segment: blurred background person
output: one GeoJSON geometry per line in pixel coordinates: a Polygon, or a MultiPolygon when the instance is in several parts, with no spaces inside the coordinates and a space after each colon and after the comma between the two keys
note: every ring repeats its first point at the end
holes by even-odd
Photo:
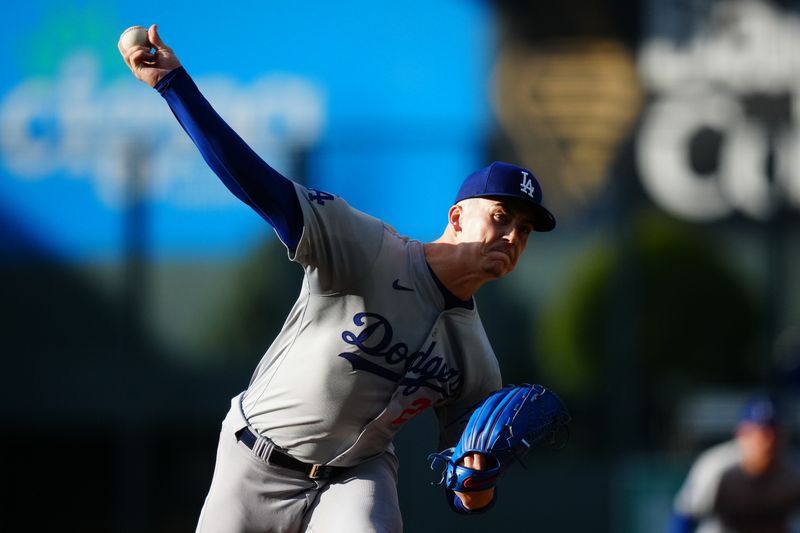
{"type": "Polygon", "coordinates": [[[790,521],[800,508],[800,471],[788,456],[786,442],[787,433],[783,427],[777,403],[767,396],[757,396],[750,399],[744,406],[732,440],[717,445],[703,452],[692,466],[686,480],[675,498],[673,515],[670,527],[670,533],[785,533],[790,531],[790,521]]]}

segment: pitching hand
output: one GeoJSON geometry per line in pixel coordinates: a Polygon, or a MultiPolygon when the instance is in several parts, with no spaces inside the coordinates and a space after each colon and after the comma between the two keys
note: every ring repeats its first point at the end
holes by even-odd
{"type": "MultiPolygon", "coordinates": [[[[482,491],[470,492],[460,492],[456,491],[455,493],[461,500],[465,508],[472,510],[482,509],[492,501],[494,493],[494,487],[482,491]]],[[[479,470],[483,470],[487,468],[487,457],[479,453],[472,453],[464,456],[462,460],[463,466],[479,470]]]]}
{"type": "Polygon", "coordinates": [[[145,46],[135,46],[125,49],[122,44],[122,40],[118,41],[118,48],[126,64],[137,78],[153,88],[167,73],[182,65],[174,53],[161,39],[157,30],[157,25],[153,24],[148,30],[148,40],[152,45],[154,52],[145,46]]]}

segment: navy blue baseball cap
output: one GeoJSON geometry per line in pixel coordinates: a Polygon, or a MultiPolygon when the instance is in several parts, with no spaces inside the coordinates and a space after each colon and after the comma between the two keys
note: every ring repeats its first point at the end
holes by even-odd
{"type": "Polygon", "coordinates": [[[466,177],[459,190],[454,203],[470,198],[485,197],[513,197],[525,201],[531,208],[534,214],[534,231],[541,232],[551,231],[555,227],[556,221],[551,212],[542,205],[542,190],[534,174],[529,170],[512,164],[501,162],[494,162],[488,166],[472,173],[466,177]]]}
{"type": "Polygon", "coordinates": [[[740,423],[750,423],[763,426],[774,427],[778,425],[780,419],[777,405],[769,396],[756,396],[749,399],[744,406],[740,414],[740,423]]]}

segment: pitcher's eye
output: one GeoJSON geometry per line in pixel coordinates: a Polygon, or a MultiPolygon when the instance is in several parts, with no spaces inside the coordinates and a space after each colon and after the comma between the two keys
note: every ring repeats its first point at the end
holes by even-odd
{"type": "Polygon", "coordinates": [[[509,218],[505,213],[501,212],[495,212],[493,215],[494,220],[502,224],[504,224],[508,223],[509,219],[509,218]]]}

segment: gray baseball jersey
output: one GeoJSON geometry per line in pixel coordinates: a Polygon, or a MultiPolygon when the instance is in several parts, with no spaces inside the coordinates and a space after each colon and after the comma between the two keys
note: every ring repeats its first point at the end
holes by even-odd
{"type": "Polygon", "coordinates": [[[498,363],[480,321],[476,307],[445,309],[444,298],[427,264],[421,242],[401,236],[384,223],[351,207],[340,197],[295,185],[303,212],[304,232],[292,259],[304,267],[305,275],[301,292],[282,329],[257,366],[241,405],[249,422],[256,430],[302,461],[340,466],[354,466],[391,448],[392,438],[403,425],[427,408],[436,408],[442,432],[442,443],[456,442],[468,412],[488,394],[501,386],[498,363]]]}
{"type": "Polygon", "coordinates": [[[675,498],[674,503],[674,510],[684,516],[692,517],[699,522],[697,533],[720,533],[724,531],[718,517],[714,514],[714,507],[720,481],[725,472],[736,465],[741,458],[741,452],[735,440],[731,440],[716,445],[701,453],[693,464],[685,481],[675,498]]]}

